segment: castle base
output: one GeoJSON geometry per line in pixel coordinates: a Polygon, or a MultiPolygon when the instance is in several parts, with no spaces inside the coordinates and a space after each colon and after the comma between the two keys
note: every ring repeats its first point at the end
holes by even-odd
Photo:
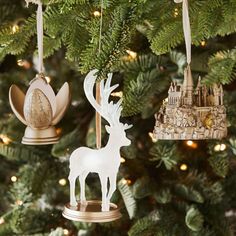
{"type": "Polygon", "coordinates": [[[154,130],[153,135],[155,139],[172,140],[190,140],[217,139],[221,139],[227,136],[226,110],[223,105],[208,107],[197,107],[195,106],[191,107],[187,106],[183,107],[172,107],[167,105],[165,108],[155,115],[156,119],[156,124],[154,130]]]}

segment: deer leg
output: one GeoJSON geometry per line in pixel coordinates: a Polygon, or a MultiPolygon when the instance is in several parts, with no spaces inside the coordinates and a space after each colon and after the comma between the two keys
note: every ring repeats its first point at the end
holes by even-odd
{"type": "Polygon", "coordinates": [[[107,197],[107,205],[109,209],[110,204],[110,200],[112,196],[116,189],[116,178],[117,174],[112,174],[114,175],[110,175],[109,178],[110,185],[109,190],[107,197]]]}
{"type": "Polygon", "coordinates": [[[68,177],[70,185],[70,205],[73,206],[77,206],[77,203],[75,195],[75,187],[76,177],[74,176],[70,173],[69,177],[68,177]]]}
{"type": "Polygon", "coordinates": [[[102,198],[102,211],[109,211],[109,209],[107,209],[106,199],[107,191],[107,176],[101,175],[99,173],[100,182],[101,182],[102,198]]]}
{"type": "Polygon", "coordinates": [[[88,174],[87,172],[83,172],[79,177],[80,185],[80,201],[82,205],[87,205],[85,194],[85,180],[88,174]]]}

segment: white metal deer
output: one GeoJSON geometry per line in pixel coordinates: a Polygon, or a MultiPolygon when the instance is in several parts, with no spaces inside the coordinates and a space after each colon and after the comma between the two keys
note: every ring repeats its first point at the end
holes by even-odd
{"type": "Polygon", "coordinates": [[[93,94],[93,89],[96,82],[96,76],[97,70],[92,70],[86,77],[84,83],[84,88],[85,94],[90,103],[101,116],[107,120],[110,126],[106,126],[106,130],[110,135],[106,146],[100,149],[92,149],[85,147],[80,147],[73,152],[70,157],[70,173],[68,178],[70,183],[70,206],[77,206],[77,203],[75,195],[75,184],[77,177],[79,177],[80,187],[80,203],[86,206],[85,187],[85,179],[90,172],[98,173],[101,182],[102,198],[102,211],[109,211],[110,200],[116,188],[116,179],[120,163],[120,148],[123,146],[127,146],[131,144],[131,142],[126,136],[125,130],[133,126],[124,124],[119,121],[122,109],[121,104],[122,100],[120,99],[115,105],[113,102],[109,102],[109,97],[112,91],[118,87],[118,84],[111,86],[112,74],[109,74],[105,84],[103,80],[100,84],[101,100],[100,104],[97,103],[93,94]],[[107,186],[108,178],[109,180],[109,192],[107,186]]]}

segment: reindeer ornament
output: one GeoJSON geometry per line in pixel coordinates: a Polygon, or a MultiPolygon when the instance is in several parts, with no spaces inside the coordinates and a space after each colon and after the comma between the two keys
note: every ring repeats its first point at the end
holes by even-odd
{"type": "Polygon", "coordinates": [[[96,111],[109,123],[109,126],[105,126],[106,130],[109,134],[109,139],[105,147],[98,149],[91,149],[87,147],[80,147],[73,152],[70,157],[70,172],[69,176],[70,188],[70,204],[65,207],[63,214],[66,218],[79,221],[96,222],[104,222],[114,220],[121,216],[117,209],[116,205],[109,202],[116,188],[116,179],[120,163],[120,148],[123,146],[127,146],[131,144],[131,142],[126,136],[126,132],[124,132],[132,126],[130,125],[124,124],[119,121],[122,109],[121,104],[122,100],[120,99],[115,105],[113,102],[109,102],[109,97],[112,91],[118,87],[118,84],[111,86],[112,74],[109,74],[106,82],[102,81],[100,85],[101,101],[99,105],[93,95],[93,89],[96,82],[96,76],[97,70],[92,70],[86,77],[84,83],[84,90],[87,98],[96,111]],[[102,198],[102,202],[94,201],[87,201],[85,195],[85,180],[88,174],[93,172],[98,174],[101,182],[102,198]],[[80,201],[77,203],[75,195],[75,185],[77,177],[79,177],[80,187],[80,201]],[[108,188],[108,179],[109,181],[109,191],[108,188]]]}

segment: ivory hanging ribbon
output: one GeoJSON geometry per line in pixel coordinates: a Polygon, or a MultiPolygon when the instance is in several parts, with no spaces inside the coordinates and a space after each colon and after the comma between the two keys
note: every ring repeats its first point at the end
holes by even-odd
{"type": "Polygon", "coordinates": [[[38,5],[37,14],[37,32],[38,50],[38,72],[41,73],[43,72],[43,17],[42,6],[42,2],[39,0],[25,0],[27,5],[27,8],[30,2],[38,5]]]}
{"type": "Polygon", "coordinates": [[[181,3],[182,1],[182,5],[183,15],[182,13],[183,19],[183,26],[185,42],[186,46],[187,62],[189,65],[191,62],[191,33],[190,22],[189,15],[188,4],[188,0],[174,0],[175,3],[181,3]]]}
{"type": "MultiPolygon", "coordinates": [[[[96,114],[96,145],[99,150],[101,147],[101,116],[97,111],[96,114]]],[[[99,39],[99,45],[98,52],[100,56],[101,50],[101,43],[102,35],[103,17],[103,4],[104,6],[103,0],[101,0],[101,11],[100,22],[99,39]]],[[[101,99],[100,94],[100,85],[99,81],[96,85],[96,100],[99,104],[101,99]]]]}

